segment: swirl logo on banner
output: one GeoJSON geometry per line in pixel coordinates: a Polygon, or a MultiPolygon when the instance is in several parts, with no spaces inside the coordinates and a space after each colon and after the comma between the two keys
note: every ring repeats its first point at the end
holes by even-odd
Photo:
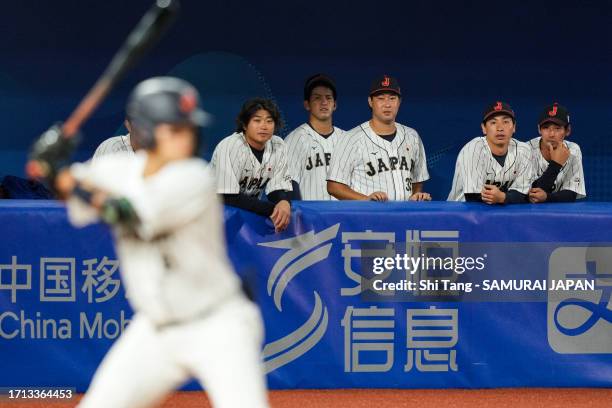
{"type": "MultiPolygon", "coordinates": [[[[267,294],[271,296],[278,311],[282,313],[282,297],[290,282],[304,270],[328,257],[332,247],[331,241],[337,236],[340,224],[336,224],[316,234],[313,231],[287,239],[257,244],[261,246],[287,250],[273,266],[267,282],[267,294]]],[[[318,292],[314,289],[313,294],[315,300],[313,310],[308,320],[295,330],[283,337],[265,345],[263,352],[266,374],[302,356],[319,342],[327,330],[328,322],[328,311],[318,292]]]]}

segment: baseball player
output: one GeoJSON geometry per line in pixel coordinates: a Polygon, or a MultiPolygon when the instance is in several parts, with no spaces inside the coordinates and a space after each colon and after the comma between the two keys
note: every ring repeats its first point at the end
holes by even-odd
{"type": "Polygon", "coordinates": [[[92,158],[95,161],[101,157],[111,154],[126,154],[132,156],[137,148],[131,139],[130,134],[130,122],[128,118],[126,118],[123,123],[128,131],[126,135],[113,136],[102,142],[96,149],[92,158]]]}
{"type": "Polygon", "coordinates": [[[511,107],[506,103],[499,101],[486,107],[481,125],[484,136],[474,138],[462,148],[457,158],[452,187],[448,197],[448,201],[476,201],[493,204],[527,203],[526,196],[529,190],[532,178],[531,152],[529,145],[513,138],[516,128],[515,114],[511,107]]]}
{"type": "Polygon", "coordinates": [[[372,82],[368,100],[372,113],[372,119],[347,132],[340,140],[334,150],[327,179],[328,192],[337,199],[346,200],[373,200],[377,201],[398,200],[415,200],[420,201],[431,200],[430,195],[422,190],[423,182],[429,178],[424,147],[418,134],[415,130],[395,122],[401,101],[401,90],[398,82],[395,78],[385,75],[372,82]]]}
{"type": "Polygon", "coordinates": [[[284,140],[287,145],[290,171],[293,182],[293,197],[305,200],[330,200],[335,199],[327,192],[327,174],[333,150],[344,131],[334,126],[332,122],[333,113],[336,109],[337,93],[335,84],[330,78],[322,74],[316,74],[307,79],[304,86],[304,107],[309,113],[308,122],[301,125],[289,134],[284,140]]]}
{"type": "Polygon", "coordinates": [[[289,224],[291,215],[290,196],[292,189],[288,167],[286,145],[280,137],[274,135],[274,130],[282,127],[280,112],[272,100],[256,98],[248,101],[244,104],[236,120],[237,124],[236,132],[222,140],[214,150],[211,162],[216,178],[217,192],[222,195],[225,204],[245,209],[270,218],[277,232],[283,231],[289,224]],[[270,201],[259,198],[264,191],[270,201]]]}
{"type": "Polygon", "coordinates": [[[260,356],[263,326],[258,310],[242,293],[239,282],[226,255],[222,208],[215,192],[214,178],[208,166],[200,159],[193,157],[196,152],[198,128],[203,122],[204,112],[200,109],[196,89],[186,82],[173,77],[157,77],[140,83],[129,98],[128,110],[132,123],[131,136],[144,148],[133,156],[111,155],[90,163],[76,164],[58,176],[56,187],[67,199],[70,219],[76,226],[102,219],[113,226],[124,286],[135,313],[130,324],[105,357],[94,377],[88,391],[80,403],[79,407],[148,407],[157,404],[165,395],[194,377],[206,387],[214,407],[267,407],[266,387],[260,356]]]}
{"type": "Polygon", "coordinates": [[[544,109],[539,118],[538,131],[541,136],[529,141],[532,154],[532,159],[536,180],[532,183],[532,187],[529,192],[529,201],[533,203],[552,202],[573,202],[578,198],[584,198],[586,195],[581,151],[578,144],[564,140],[571,134],[570,116],[567,109],[555,103],[544,109]]]}

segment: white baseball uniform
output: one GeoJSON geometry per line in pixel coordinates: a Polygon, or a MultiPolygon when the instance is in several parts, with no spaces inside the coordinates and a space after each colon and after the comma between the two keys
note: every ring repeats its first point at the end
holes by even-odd
{"type": "MultiPolygon", "coordinates": [[[[116,197],[125,197],[133,206],[140,220],[136,234],[129,234],[119,228],[115,230],[117,252],[121,265],[121,275],[129,301],[135,312],[134,319],[103,360],[80,407],[150,407],[192,377],[196,377],[207,390],[215,407],[267,407],[265,379],[260,356],[263,328],[258,310],[242,293],[239,281],[226,254],[222,208],[215,191],[213,174],[200,158],[171,162],[151,176],[143,177],[147,154],[144,150],[133,157],[122,155],[105,156],[95,162],[73,165],[72,172],[76,178],[116,197]]],[[[74,196],[68,200],[69,217],[76,226],[96,221],[96,212],[74,196]]]]}
{"type": "Polygon", "coordinates": [[[497,185],[503,193],[510,189],[515,190],[523,194],[527,194],[531,186],[532,178],[531,150],[528,144],[514,139],[510,140],[503,167],[495,160],[485,137],[481,136],[473,139],[462,148],[457,158],[452,187],[448,197],[448,201],[465,201],[465,194],[480,193],[485,184],[497,185]]]}
{"type": "Polygon", "coordinates": [[[130,138],[130,133],[123,135],[111,137],[102,142],[97,148],[94,153],[92,159],[95,160],[106,155],[119,153],[122,154],[133,155],[134,151],[131,145],[130,138]]]}
{"type": "Polygon", "coordinates": [[[242,132],[233,134],[223,139],[215,148],[211,162],[216,177],[217,193],[222,194],[243,194],[253,197],[258,197],[264,189],[266,194],[279,190],[292,191],[291,178],[288,172],[288,167],[286,145],[280,137],[274,135],[265,145],[261,164],[253,153],[242,132]]]}
{"type": "Polygon", "coordinates": [[[386,192],[390,200],[408,200],[412,194],[412,184],[428,180],[429,176],[426,164],[426,157],[424,147],[418,133],[413,129],[400,124],[396,123],[396,137],[390,142],[375,134],[368,122],[364,123],[345,133],[336,146],[333,153],[327,179],[347,185],[355,191],[365,195],[369,195],[377,191],[386,192]]]}
{"type": "MultiPolygon", "coordinates": [[[[553,192],[557,192],[563,190],[568,190],[573,191],[577,194],[576,198],[582,198],[586,197],[585,183],[582,162],[581,150],[578,144],[568,141],[563,141],[570,150],[570,155],[568,159],[561,169],[557,177],[553,186],[553,192]]],[[[532,162],[534,169],[533,181],[540,177],[548,167],[548,162],[543,156],[540,149],[540,143],[541,137],[537,137],[532,139],[528,142],[531,148],[532,156],[532,162]]]]}
{"type": "Polygon", "coordinates": [[[301,195],[303,200],[336,200],[327,191],[327,175],[333,150],[339,139],[343,137],[344,131],[336,127],[333,128],[333,132],[328,137],[323,137],[312,128],[308,123],[304,123],[293,131],[284,139],[287,146],[290,174],[293,180],[299,184],[301,195]]]}

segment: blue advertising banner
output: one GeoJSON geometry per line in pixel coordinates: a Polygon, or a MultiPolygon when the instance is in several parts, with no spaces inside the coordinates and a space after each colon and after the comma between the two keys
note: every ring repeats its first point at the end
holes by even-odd
{"type": "MultiPolygon", "coordinates": [[[[269,220],[228,206],[225,211],[228,248],[234,266],[254,290],[267,327],[263,357],[271,388],[448,388],[585,386],[612,387],[612,238],[612,204],[597,203],[492,207],[486,205],[438,202],[410,203],[296,202],[293,206],[292,223],[287,231],[276,235],[269,220]]],[[[0,201],[1,244],[0,249],[0,354],[3,364],[0,380],[2,386],[65,386],[85,390],[99,361],[129,322],[131,313],[119,280],[119,267],[108,230],[100,224],[76,231],[68,223],[62,205],[43,201],[0,201]]]]}

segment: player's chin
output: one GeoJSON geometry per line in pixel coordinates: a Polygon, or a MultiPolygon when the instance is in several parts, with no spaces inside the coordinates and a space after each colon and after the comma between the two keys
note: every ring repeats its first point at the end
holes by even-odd
{"type": "Polygon", "coordinates": [[[272,138],[272,133],[258,133],[256,136],[256,140],[261,143],[265,143],[266,142],[272,138]]]}

